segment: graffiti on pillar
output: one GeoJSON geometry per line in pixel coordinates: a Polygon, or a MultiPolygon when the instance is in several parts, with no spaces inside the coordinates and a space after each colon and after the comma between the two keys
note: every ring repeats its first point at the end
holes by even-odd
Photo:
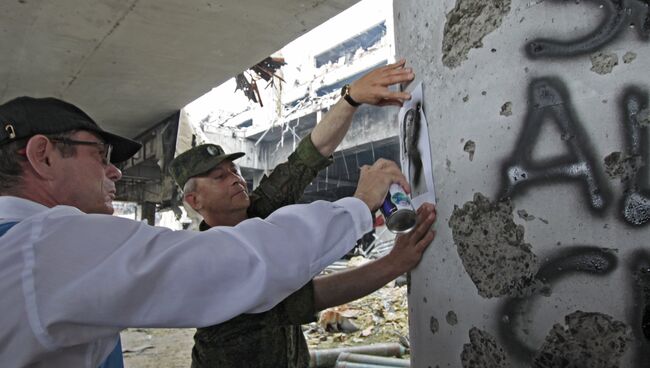
{"type": "MultiPolygon", "coordinates": [[[[510,366],[515,363],[533,367],[583,366],[590,367],[618,367],[624,364],[623,357],[629,354],[635,367],[650,367],[650,251],[637,250],[628,258],[619,257],[617,250],[590,245],[573,245],[544,254],[524,239],[524,227],[513,222],[513,201],[540,186],[561,183],[579,188],[592,214],[601,217],[616,211],[618,220],[632,226],[631,231],[650,224],[649,142],[650,110],[649,93],[641,86],[624,86],[617,103],[622,113],[616,121],[606,122],[620,131],[625,139],[619,152],[613,152],[602,161],[596,155],[588,134],[594,125],[577,114],[567,85],[559,75],[531,79],[528,89],[528,105],[521,132],[501,167],[501,180],[496,201],[492,202],[480,193],[475,193],[473,201],[455,207],[449,223],[459,257],[478,294],[484,298],[499,298],[497,313],[499,319],[495,337],[475,326],[469,330],[470,343],[464,345],[461,360],[464,367],[487,366],[510,366]],[[580,280],[587,280],[592,287],[611,282],[615,275],[631,293],[621,291],[620,302],[620,312],[607,314],[597,304],[571,308],[572,298],[553,291],[581,286],[580,280]],[[553,124],[558,130],[556,146],[566,146],[566,154],[545,159],[533,156],[534,145],[541,145],[545,124],[553,124]],[[549,300],[555,300],[568,310],[558,313],[558,322],[546,329],[533,323],[536,313],[548,306],[549,300]],[[620,178],[622,190],[613,192],[604,173],[613,179],[620,178]],[[530,336],[533,326],[539,329],[537,339],[530,336]]],[[[592,54],[593,70],[601,76],[610,73],[619,62],[616,53],[604,53],[603,48],[626,36],[646,42],[650,41],[650,0],[581,0],[575,6],[590,6],[600,11],[600,21],[580,36],[562,40],[536,35],[524,46],[528,57],[534,60],[560,59],[592,54]]],[[[625,64],[631,63],[637,55],[630,51],[622,58],[625,64]]],[[[518,215],[527,221],[535,218],[524,211],[518,215]]],[[[635,245],[622,243],[615,246],[628,249],[635,245]]],[[[585,291],[576,289],[575,294],[584,296],[585,291]]],[[[545,0],[565,4],[567,0],[545,0]]],[[[501,111],[510,110],[505,104],[501,111]]]]}
{"type": "Polygon", "coordinates": [[[622,208],[623,215],[626,221],[631,224],[637,226],[647,223],[650,218],[650,199],[647,187],[643,188],[642,178],[646,178],[648,167],[644,163],[648,156],[648,144],[647,127],[650,122],[650,115],[648,107],[648,94],[636,88],[631,88],[624,93],[622,101],[624,112],[623,121],[625,133],[626,148],[628,152],[628,156],[637,158],[642,164],[636,165],[635,169],[630,172],[628,180],[624,181],[625,191],[622,203],[622,208]]]}
{"type": "MultiPolygon", "coordinates": [[[[529,57],[533,58],[556,57],[568,57],[588,54],[601,48],[614,40],[622,34],[625,29],[632,27],[636,29],[639,36],[646,41],[650,38],[650,1],[646,0],[589,0],[581,3],[594,5],[598,8],[604,10],[604,18],[592,32],[580,38],[565,41],[543,38],[535,39],[526,45],[526,51],[529,57]]],[[[563,0],[555,0],[564,2],[563,0]]]]}
{"type": "Polygon", "coordinates": [[[535,278],[544,284],[544,289],[540,289],[541,292],[526,298],[509,298],[501,306],[499,314],[508,317],[501,320],[498,333],[504,347],[512,357],[525,362],[532,362],[538,354],[538,347],[528,345],[525,338],[528,332],[525,321],[530,310],[535,302],[542,302],[543,298],[552,296],[553,286],[577,274],[584,274],[595,277],[601,277],[611,274],[617,267],[618,261],[614,251],[590,246],[574,246],[555,253],[541,266],[535,278]]]}
{"type": "Polygon", "coordinates": [[[605,209],[609,201],[609,193],[603,177],[595,163],[595,156],[581,124],[572,109],[570,99],[564,83],[556,78],[542,78],[533,81],[529,88],[529,105],[522,132],[508,161],[504,164],[503,171],[501,193],[502,198],[511,197],[533,184],[546,182],[563,181],[579,181],[593,210],[600,212],[605,209]],[[557,126],[561,133],[560,139],[569,147],[569,154],[552,160],[534,162],[531,157],[533,149],[539,138],[541,127],[548,120],[552,120],[557,126]]]}

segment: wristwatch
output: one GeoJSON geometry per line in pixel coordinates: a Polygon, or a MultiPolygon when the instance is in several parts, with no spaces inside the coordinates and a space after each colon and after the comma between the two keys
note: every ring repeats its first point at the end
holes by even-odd
{"type": "Polygon", "coordinates": [[[351,106],[356,107],[358,107],[362,104],[357,102],[350,96],[350,84],[346,84],[342,87],[341,91],[341,95],[351,106]]]}

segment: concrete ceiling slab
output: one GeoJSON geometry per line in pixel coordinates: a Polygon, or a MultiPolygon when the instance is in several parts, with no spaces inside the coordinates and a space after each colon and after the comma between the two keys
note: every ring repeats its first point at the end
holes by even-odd
{"type": "Polygon", "coordinates": [[[6,0],[0,6],[0,102],[22,95],[58,97],[78,105],[96,119],[102,126],[119,134],[133,137],[236,74],[253,65],[301,35],[354,4],[359,0],[268,0],[262,1],[170,0],[6,0]]]}

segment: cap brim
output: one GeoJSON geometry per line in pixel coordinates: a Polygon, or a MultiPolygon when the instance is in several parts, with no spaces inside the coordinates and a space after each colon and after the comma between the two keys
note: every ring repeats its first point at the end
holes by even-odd
{"type": "Polygon", "coordinates": [[[234,161],[235,160],[244,156],[245,156],[245,153],[241,152],[238,152],[234,153],[225,155],[221,161],[226,160],[234,161]]]}
{"type": "Polygon", "coordinates": [[[140,150],[142,146],[139,142],[104,131],[97,131],[97,135],[98,134],[106,141],[104,142],[111,144],[113,148],[111,156],[111,163],[117,164],[126,161],[134,155],[140,150]]]}

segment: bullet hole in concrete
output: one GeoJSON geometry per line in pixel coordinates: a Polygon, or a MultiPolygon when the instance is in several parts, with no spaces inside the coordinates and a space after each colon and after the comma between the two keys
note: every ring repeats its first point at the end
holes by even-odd
{"type": "Polygon", "coordinates": [[[641,110],[636,114],[635,118],[637,122],[641,127],[645,127],[650,126],[650,109],[644,109],[642,110],[641,110]]]}
{"type": "Polygon", "coordinates": [[[494,48],[492,48],[491,51],[492,53],[496,53],[498,51],[494,48]]]}
{"type": "Polygon", "coordinates": [[[522,219],[526,221],[531,221],[535,220],[536,217],[527,213],[527,211],[522,209],[517,211],[517,215],[522,219]]]}
{"type": "Polygon", "coordinates": [[[505,116],[511,116],[512,114],[512,102],[508,101],[509,102],[504,103],[501,108],[500,115],[505,116]]]}
{"type": "Polygon", "coordinates": [[[602,75],[611,73],[613,69],[618,63],[618,57],[616,53],[606,53],[600,52],[591,56],[591,61],[592,65],[591,70],[598,74],[602,75]]]}
{"type": "Polygon", "coordinates": [[[642,158],[637,155],[632,156],[626,155],[620,152],[613,152],[605,157],[604,160],[605,171],[610,179],[619,179],[623,183],[635,178],[638,171],[644,164],[642,158]]]}
{"type": "Polygon", "coordinates": [[[486,91],[482,91],[481,93],[484,97],[485,95],[486,97],[487,93],[486,91]]]}
{"type": "Polygon", "coordinates": [[[495,368],[502,368],[511,367],[511,364],[503,348],[499,346],[495,338],[486,332],[474,327],[469,331],[470,343],[463,345],[463,350],[461,354],[461,360],[463,368],[482,368],[486,367],[495,368]]]}
{"type": "Polygon", "coordinates": [[[453,238],[464,267],[477,288],[480,296],[488,298],[507,296],[516,297],[528,296],[544,285],[533,277],[537,272],[539,267],[537,257],[532,251],[531,245],[524,242],[524,230],[523,226],[515,224],[513,217],[513,206],[510,200],[493,203],[481,193],[476,193],[473,200],[464,204],[462,208],[455,206],[453,213],[448,223],[452,231],[453,238]]]}
{"type": "Polygon", "coordinates": [[[437,319],[435,317],[431,316],[430,321],[430,329],[433,334],[436,334],[439,330],[439,323],[437,319]]]}
{"type": "Polygon", "coordinates": [[[623,60],[625,64],[629,64],[636,59],[637,55],[636,53],[632,52],[628,52],[623,56],[623,60]]]}
{"type": "Polygon", "coordinates": [[[548,220],[547,220],[543,218],[539,217],[538,219],[545,224],[549,225],[547,224],[549,224],[548,220]]]}
{"type": "Polygon", "coordinates": [[[463,61],[467,60],[467,55],[472,48],[479,48],[483,47],[482,39],[488,34],[492,32],[501,26],[502,20],[510,11],[511,0],[494,0],[490,1],[476,0],[457,0],[455,7],[452,11],[447,14],[442,47],[443,54],[442,59],[443,64],[449,68],[454,68],[460,66],[463,61]]]}
{"type": "Polygon", "coordinates": [[[452,163],[448,158],[447,158],[445,162],[445,166],[447,171],[450,172],[456,172],[451,169],[452,163]]]}
{"type": "Polygon", "coordinates": [[[565,317],[565,325],[555,324],[546,338],[540,350],[536,355],[533,362],[533,368],[570,367],[621,367],[620,360],[631,340],[628,329],[624,323],[615,320],[610,316],[599,313],[590,313],[577,311],[565,317]]]}
{"type": "Polygon", "coordinates": [[[468,140],[465,144],[463,150],[469,154],[469,160],[472,161],[476,150],[476,144],[472,140],[468,140]]]}
{"type": "Polygon", "coordinates": [[[563,132],[560,137],[562,141],[569,141],[575,138],[575,135],[572,134],[567,132],[563,132]]]}
{"type": "Polygon", "coordinates": [[[423,297],[423,302],[426,304],[428,301],[429,300],[425,297],[423,297]]]}
{"type": "Polygon", "coordinates": [[[467,95],[463,97],[463,102],[468,102],[469,98],[469,95],[467,95]]]}
{"type": "Polygon", "coordinates": [[[446,320],[449,325],[454,326],[458,323],[458,318],[455,312],[453,311],[449,311],[446,316],[446,320]]]}

